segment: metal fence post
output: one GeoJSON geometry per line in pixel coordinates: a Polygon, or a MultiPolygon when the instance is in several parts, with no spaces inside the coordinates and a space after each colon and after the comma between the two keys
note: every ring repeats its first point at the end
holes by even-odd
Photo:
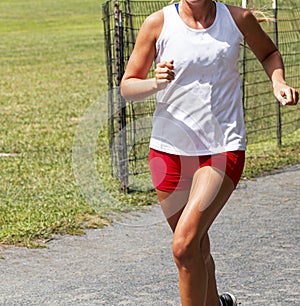
{"type": "MultiPolygon", "coordinates": [[[[246,62],[247,58],[246,53],[246,42],[244,39],[243,44],[243,50],[242,67],[242,101],[244,109],[245,109],[245,97],[246,77],[246,62]]],[[[247,8],[247,0],[242,0],[242,8],[247,8]]]]}
{"type": "Polygon", "coordinates": [[[124,72],[124,52],[123,29],[122,11],[119,8],[118,0],[114,0],[114,9],[115,31],[115,47],[116,69],[116,83],[117,91],[118,113],[118,142],[117,146],[119,161],[119,172],[120,188],[121,192],[126,193],[128,190],[128,167],[127,152],[126,129],[126,103],[125,99],[121,96],[120,91],[121,80],[124,72]]]}
{"type": "MultiPolygon", "coordinates": [[[[281,113],[281,105],[277,100],[276,102],[276,106],[277,124],[277,143],[280,147],[282,143],[282,132],[281,113]]],[[[272,0],[272,6],[274,18],[274,42],[277,47],[278,48],[279,48],[278,33],[278,23],[277,19],[278,13],[277,4],[277,0],[272,0]]]]}
{"type": "MultiPolygon", "coordinates": [[[[130,0],[126,0],[128,1],[125,1],[126,11],[126,18],[128,19],[129,23],[130,36],[130,40],[132,43],[135,42],[136,37],[135,39],[134,27],[132,15],[131,11],[131,7],[130,0]]],[[[131,53],[131,50],[128,51],[131,53]]]]}
{"type": "Polygon", "coordinates": [[[116,162],[116,157],[114,153],[113,143],[112,139],[109,135],[114,135],[115,131],[114,130],[114,106],[113,83],[113,71],[111,61],[112,63],[112,52],[111,48],[112,42],[111,34],[110,17],[109,2],[106,2],[103,6],[103,13],[104,15],[103,19],[104,27],[105,41],[106,59],[107,77],[108,85],[108,109],[109,113],[108,126],[109,148],[110,149],[111,161],[112,166],[111,169],[111,175],[113,176],[115,175],[114,170],[116,162]]]}

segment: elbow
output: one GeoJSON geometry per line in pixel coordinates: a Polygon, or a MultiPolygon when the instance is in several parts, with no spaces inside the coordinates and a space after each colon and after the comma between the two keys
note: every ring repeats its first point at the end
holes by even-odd
{"type": "Polygon", "coordinates": [[[281,58],[281,55],[277,48],[275,49],[270,52],[259,61],[263,64],[268,61],[271,57],[275,56],[281,58]]]}
{"type": "Polygon", "coordinates": [[[124,87],[123,82],[121,82],[120,87],[120,95],[124,98],[126,99],[126,95],[125,97],[126,93],[124,91],[124,87]]]}
{"type": "Polygon", "coordinates": [[[142,79],[132,78],[122,79],[120,86],[120,93],[125,100],[132,101],[139,101],[143,100],[153,94],[157,92],[157,87],[155,79],[142,79]]]}
{"type": "Polygon", "coordinates": [[[130,100],[130,99],[126,86],[126,81],[122,80],[120,86],[120,95],[126,100],[130,100]]]}
{"type": "Polygon", "coordinates": [[[127,101],[134,101],[138,100],[140,96],[140,92],[137,90],[137,86],[135,80],[133,80],[130,78],[128,79],[122,79],[120,86],[120,95],[127,101]]]}
{"type": "Polygon", "coordinates": [[[124,75],[121,81],[119,90],[120,94],[126,101],[130,101],[135,100],[136,91],[134,90],[135,86],[134,87],[135,81],[136,80],[131,77],[125,76],[124,75]]]}

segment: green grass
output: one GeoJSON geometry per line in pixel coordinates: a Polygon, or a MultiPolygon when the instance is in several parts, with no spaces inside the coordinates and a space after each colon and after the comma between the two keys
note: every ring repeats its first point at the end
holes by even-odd
{"type": "Polygon", "coordinates": [[[96,100],[101,90],[106,87],[106,76],[101,17],[101,3],[94,1],[54,1],[50,0],[41,2],[31,1],[10,1],[0,2],[0,32],[1,36],[0,57],[1,66],[0,77],[1,130],[0,135],[0,176],[1,180],[0,195],[0,242],[9,244],[34,245],[36,239],[46,239],[53,233],[80,233],[86,227],[102,226],[108,222],[105,218],[99,218],[98,214],[85,202],[75,182],[72,167],[72,145],[78,122],[87,107],[96,100]]]}
{"type": "MultiPolygon", "coordinates": [[[[0,2],[0,103],[1,107],[0,120],[0,243],[21,245],[30,247],[41,245],[54,233],[67,234],[80,234],[87,228],[99,227],[109,224],[108,216],[143,207],[156,201],[153,192],[133,192],[128,195],[119,194],[118,182],[110,176],[108,141],[105,130],[101,131],[96,150],[96,164],[100,179],[108,193],[118,201],[112,203],[100,198],[95,201],[87,202],[81,193],[74,176],[72,161],[72,149],[78,123],[85,112],[107,89],[105,58],[101,14],[101,4],[105,1],[47,0],[38,2],[31,0],[23,1],[5,0],[0,2]]],[[[250,178],[269,170],[292,163],[300,162],[299,153],[299,133],[295,132],[292,138],[285,138],[280,150],[272,141],[263,144],[250,146],[245,172],[245,177],[250,178]]]]}
{"type": "Polygon", "coordinates": [[[250,179],[269,172],[282,168],[287,165],[295,164],[300,162],[300,128],[297,131],[286,136],[282,137],[282,145],[279,147],[276,140],[272,140],[260,143],[253,144],[248,146],[246,154],[246,159],[245,168],[243,173],[243,177],[250,179]]]}

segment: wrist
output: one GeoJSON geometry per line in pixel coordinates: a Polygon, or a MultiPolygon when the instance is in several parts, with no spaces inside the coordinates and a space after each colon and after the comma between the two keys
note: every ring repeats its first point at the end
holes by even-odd
{"type": "Polygon", "coordinates": [[[159,91],[159,85],[157,80],[154,76],[154,78],[151,78],[149,81],[151,85],[152,90],[155,92],[159,91]]]}
{"type": "Polygon", "coordinates": [[[277,87],[279,85],[287,85],[286,81],[283,79],[281,80],[276,80],[272,81],[272,83],[273,89],[277,87]]]}

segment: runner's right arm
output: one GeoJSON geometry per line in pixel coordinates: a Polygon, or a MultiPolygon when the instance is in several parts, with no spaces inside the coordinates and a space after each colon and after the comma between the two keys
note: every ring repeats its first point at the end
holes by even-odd
{"type": "Polygon", "coordinates": [[[164,19],[162,10],[147,17],[142,26],[137,37],[134,49],[131,55],[121,82],[121,93],[124,98],[128,100],[142,100],[162,89],[166,87],[168,83],[174,79],[173,62],[172,60],[158,64],[155,70],[155,77],[151,78],[147,78],[149,72],[156,54],[156,42],[162,29],[164,19]]]}

